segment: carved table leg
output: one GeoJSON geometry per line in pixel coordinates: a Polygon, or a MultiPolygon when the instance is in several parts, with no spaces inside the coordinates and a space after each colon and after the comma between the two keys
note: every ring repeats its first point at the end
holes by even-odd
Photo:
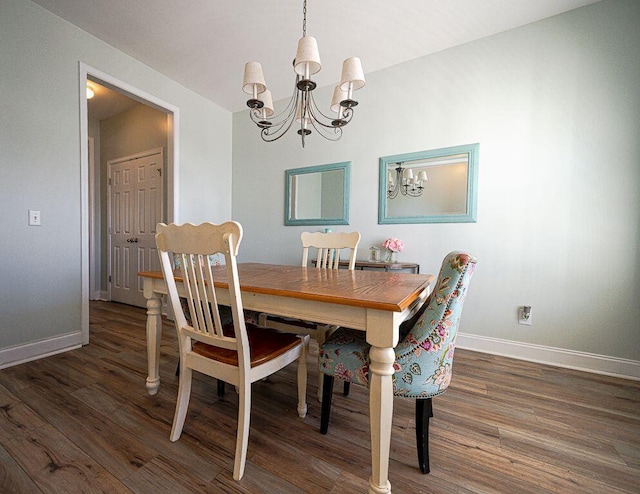
{"type": "Polygon", "coordinates": [[[146,330],[147,342],[148,364],[148,376],[146,382],[146,387],[150,395],[155,395],[160,385],[159,368],[159,359],[162,327],[161,312],[161,303],[160,294],[152,291],[147,301],[147,319],[146,330]]]}
{"type": "Polygon", "coordinates": [[[395,360],[395,355],[392,348],[383,348],[372,346],[370,352],[371,363],[370,368],[370,414],[372,458],[372,473],[369,483],[369,494],[391,494],[391,485],[388,479],[388,473],[393,407],[393,390],[391,377],[394,373],[393,364],[395,360]]]}

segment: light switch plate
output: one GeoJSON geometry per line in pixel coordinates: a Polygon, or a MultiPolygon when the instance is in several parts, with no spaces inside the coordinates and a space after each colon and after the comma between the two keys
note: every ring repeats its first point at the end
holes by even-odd
{"type": "Polygon", "coordinates": [[[41,226],[41,215],[39,210],[33,210],[29,209],[28,211],[29,215],[29,220],[28,222],[29,226],[41,226]]]}

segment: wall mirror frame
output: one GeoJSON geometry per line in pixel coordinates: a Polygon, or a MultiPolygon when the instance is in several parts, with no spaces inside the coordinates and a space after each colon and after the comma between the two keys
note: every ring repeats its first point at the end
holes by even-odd
{"type": "Polygon", "coordinates": [[[341,162],[337,163],[285,170],[285,215],[284,222],[285,226],[306,225],[349,225],[349,206],[350,172],[351,162],[341,162]]]}
{"type": "Polygon", "coordinates": [[[426,223],[460,223],[477,221],[477,186],[479,143],[451,147],[383,157],[379,158],[379,224],[426,223]]]}

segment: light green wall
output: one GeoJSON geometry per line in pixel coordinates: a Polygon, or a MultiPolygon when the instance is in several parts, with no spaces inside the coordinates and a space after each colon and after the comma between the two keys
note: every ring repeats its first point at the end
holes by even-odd
{"type": "Polygon", "coordinates": [[[0,209],[2,213],[4,233],[0,237],[0,249],[3,259],[0,269],[0,365],[6,364],[4,349],[59,336],[79,333],[81,321],[81,205],[79,61],[178,108],[180,121],[178,191],[179,221],[227,220],[231,211],[231,114],[209,101],[27,0],[1,0],[0,7],[0,209]],[[42,227],[27,227],[28,208],[41,210],[42,227]]]}
{"type": "MultiPolygon", "coordinates": [[[[461,328],[463,333],[640,361],[640,269],[640,88],[640,1],[611,0],[599,3],[497,35],[367,75],[367,87],[355,94],[360,104],[341,141],[333,144],[311,134],[303,150],[295,131],[274,143],[263,143],[245,111],[233,115],[233,217],[245,226],[241,260],[297,264],[300,258],[299,233],[320,228],[283,227],[284,169],[352,160],[351,224],[333,231],[361,231],[360,258],[366,257],[370,247],[393,235],[405,241],[406,248],[399,258],[420,263],[422,273],[436,273],[444,254],[455,249],[469,250],[480,258],[470,291],[461,328]],[[377,225],[378,157],[479,142],[478,222],[469,224],[377,225]],[[533,306],[533,326],[517,325],[517,306],[533,306]]],[[[326,109],[331,98],[330,87],[317,90],[316,101],[326,109]]],[[[323,55],[323,64],[339,64],[342,60],[323,55]]]]}

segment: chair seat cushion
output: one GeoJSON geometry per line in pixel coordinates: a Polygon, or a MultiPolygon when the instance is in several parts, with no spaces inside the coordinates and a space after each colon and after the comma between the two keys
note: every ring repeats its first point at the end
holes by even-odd
{"type": "MultiPolygon", "coordinates": [[[[288,333],[283,333],[273,329],[258,326],[247,322],[246,326],[249,343],[251,367],[261,365],[273,359],[302,344],[302,340],[296,335],[288,333]]],[[[217,347],[201,342],[194,341],[192,348],[193,352],[214,360],[227,364],[237,366],[238,362],[237,352],[233,350],[217,347]]],[[[223,328],[226,335],[233,336],[233,325],[228,325],[223,328]]]]}
{"type": "Polygon", "coordinates": [[[338,328],[325,342],[319,349],[319,370],[325,374],[331,375],[347,381],[356,383],[361,385],[368,386],[369,360],[370,345],[366,341],[364,332],[346,328],[338,328]]]}

